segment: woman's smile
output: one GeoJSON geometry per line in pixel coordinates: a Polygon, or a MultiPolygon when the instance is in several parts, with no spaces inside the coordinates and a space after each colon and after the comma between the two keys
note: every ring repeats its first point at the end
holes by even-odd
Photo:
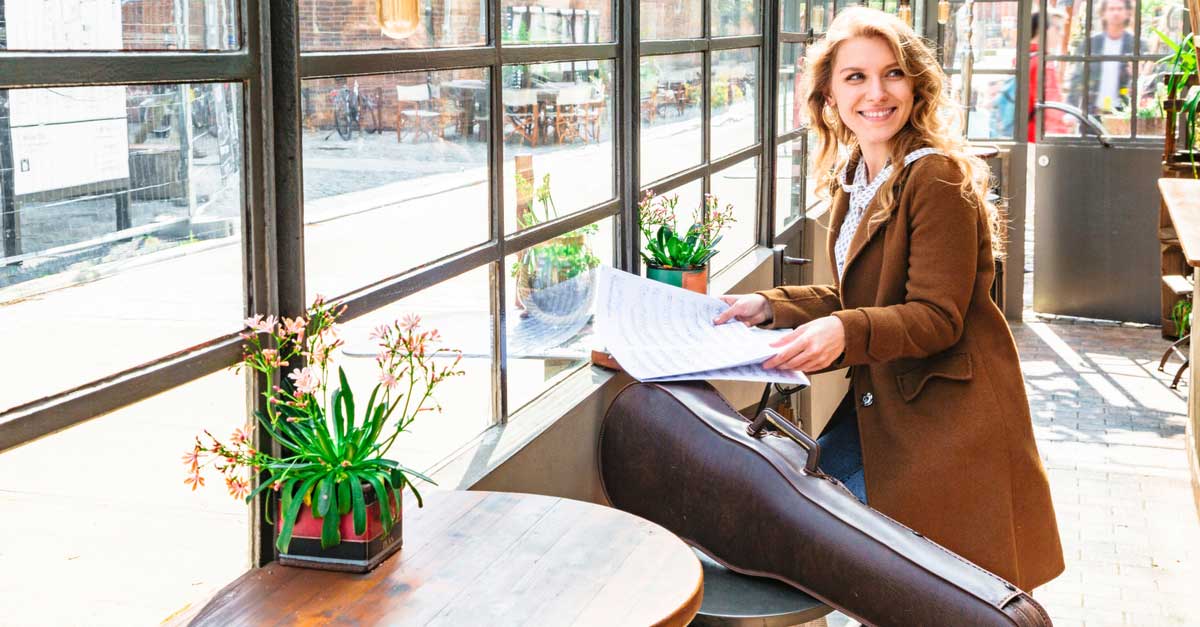
{"type": "Polygon", "coordinates": [[[897,110],[897,107],[887,107],[883,108],[875,108],[863,110],[859,110],[859,115],[874,123],[884,122],[890,119],[897,110]]]}

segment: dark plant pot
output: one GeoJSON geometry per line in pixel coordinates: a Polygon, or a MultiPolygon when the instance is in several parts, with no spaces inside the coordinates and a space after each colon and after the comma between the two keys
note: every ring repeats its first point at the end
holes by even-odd
{"type": "MultiPolygon", "coordinates": [[[[395,491],[392,506],[394,524],[390,532],[385,534],[380,517],[380,505],[370,485],[363,485],[364,499],[367,504],[367,521],[364,533],[355,533],[352,511],[340,517],[341,543],[326,549],[322,548],[320,539],[323,520],[313,516],[311,506],[303,504],[297,518],[287,552],[280,553],[278,561],[284,565],[336,571],[365,573],[373,569],[402,547],[402,492],[395,491]]],[[[283,522],[277,509],[276,524],[277,535],[283,522]]]]}
{"type": "Polygon", "coordinates": [[[647,278],[702,294],[708,294],[708,265],[698,268],[671,268],[652,265],[647,265],[647,278]]]}

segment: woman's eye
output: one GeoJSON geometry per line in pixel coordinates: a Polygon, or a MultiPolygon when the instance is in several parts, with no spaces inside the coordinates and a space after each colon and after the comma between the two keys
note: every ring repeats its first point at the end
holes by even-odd
{"type": "Polygon", "coordinates": [[[857,72],[846,76],[845,80],[849,82],[852,81],[863,80],[863,74],[857,72]]]}
{"type": "Polygon", "coordinates": [[[892,77],[903,77],[904,75],[903,70],[897,68],[888,72],[887,76],[892,77]]]}

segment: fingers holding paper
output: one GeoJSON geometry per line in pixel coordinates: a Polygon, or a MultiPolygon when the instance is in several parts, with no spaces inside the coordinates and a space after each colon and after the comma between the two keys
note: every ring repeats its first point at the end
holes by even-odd
{"type": "Polygon", "coordinates": [[[713,321],[713,325],[719,325],[735,318],[747,326],[754,326],[770,321],[772,317],[772,310],[766,298],[759,294],[748,294],[744,295],[726,295],[718,297],[730,307],[718,315],[713,321]]]}
{"type": "Polygon", "coordinates": [[[829,366],[841,355],[845,348],[845,330],[841,320],[833,316],[825,316],[800,326],[790,333],[774,342],[769,346],[781,348],[777,354],[763,363],[763,368],[774,369],[795,370],[807,373],[821,370],[829,366]]]}

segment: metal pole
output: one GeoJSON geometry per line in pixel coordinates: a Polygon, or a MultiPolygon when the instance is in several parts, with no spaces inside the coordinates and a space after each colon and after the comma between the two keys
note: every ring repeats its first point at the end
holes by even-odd
{"type": "MultiPolygon", "coordinates": [[[[20,231],[15,199],[15,174],[11,132],[9,90],[0,90],[0,229],[3,233],[3,256],[10,257],[21,254],[20,231]]],[[[0,50],[7,50],[7,24],[4,19],[5,11],[5,0],[0,0],[0,50]]]]}

